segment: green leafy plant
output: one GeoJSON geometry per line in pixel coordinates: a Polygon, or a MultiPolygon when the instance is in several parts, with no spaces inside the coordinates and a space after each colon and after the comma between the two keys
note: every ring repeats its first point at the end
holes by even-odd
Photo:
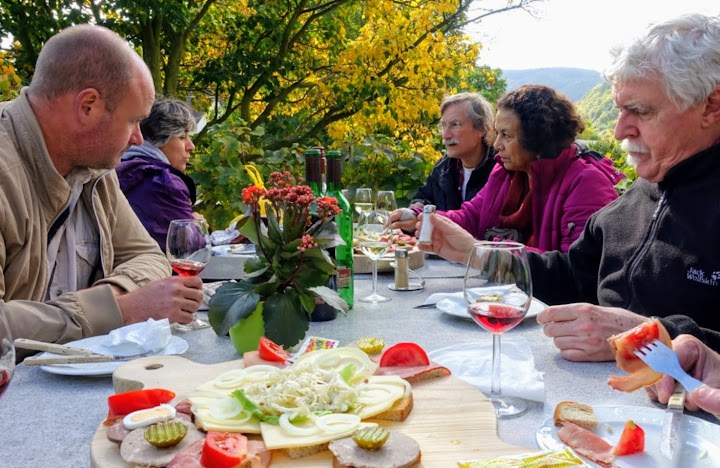
{"type": "Polygon", "coordinates": [[[324,286],[335,271],[335,264],[326,250],[344,244],[332,219],[340,210],[334,197],[314,197],[310,187],[296,184],[295,178],[287,171],[283,173],[275,172],[270,175],[270,188],[266,189],[255,185],[242,189],[243,202],[252,209],[252,213],[240,220],[238,224],[239,231],[255,244],[257,257],[246,261],[244,265],[245,277],[241,281],[224,283],[211,299],[209,305],[209,322],[219,336],[229,335],[236,350],[240,353],[257,348],[259,339],[263,335],[286,348],[294,346],[304,338],[309,326],[309,321],[318,297],[342,313],[347,313],[348,305],[334,290],[324,286]],[[266,219],[261,216],[262,212],[266,212],[266,219]]]}

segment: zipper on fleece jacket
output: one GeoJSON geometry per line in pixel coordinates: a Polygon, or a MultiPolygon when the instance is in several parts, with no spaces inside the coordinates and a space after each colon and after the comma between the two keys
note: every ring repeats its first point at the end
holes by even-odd
{"type": "Polygon", "coordinates": [[[648,252],[651,246],[654,241],[658,225],[658,220],[662,211],[667,204],[667,192],[665,189],[662,193],[651,219],[651,223],[647,232],[642,241],[641,247],[632,259],[626,276],[627,280],[627,288],[630,293],[631,300],[626,302],[625,308],[629,310],[633,310],[632,306],[635,304],[635,292],[630,280],[634,277],[635,272],[638,268],[640,263],[648,252]]]}

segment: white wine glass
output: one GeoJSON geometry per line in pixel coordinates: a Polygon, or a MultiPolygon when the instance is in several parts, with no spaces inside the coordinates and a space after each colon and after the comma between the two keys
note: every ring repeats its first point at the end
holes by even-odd
{"type": "MultiPolygon", "coordinates": [[[[166,251],[173,270],[180,276],[197,276],[208,264],[212,255],[210,238],[206,221],[202,219],[183,219],[171,221],[168,229],[166,251]]],[[[188,331],[210,327],[209,322],[199,319],[195,313],[192,321],[186,324],[174,324],[175,328],[182,331],[188,331]]]]}
{"type": "Polygon", "coordinates": [[[371,259],[372,263],[372,293],[368,296],[359,298],[360,301],[376,303],[390,301],[389,297],[380,295],[377,291],[377,262],[381,257],[385,255],[392,244],[393,238],[393,232],[388,222],[388,213],[373,210],[361,213],[356,234],[357,243],[362,253],[371,259]]]}
{"type": "Polygon", "coordinates": [[[370,188],[357,188],[355,192],[354,201],[354,209],[356,213],[359,222],[359,218],[362,213],[372,211],[374,207],[373,200],[373,190],[370,188]]]}
{"type": "Polygon", "coordinates": [[[375,203],[375,210],[382,211],[391,212],[397,209],[397,203],[395,198],[394,191],[390,190],[385,190],[381,191],[378,191],[376,196],[375,203]]]}
{"type": "Polygon", "coordinates": [[[465,274],[463,292],[469,315],[479,326],[492,333],[493,339],[491,389],[490,400],[493,404],[498,418],[507,418],[522,415],[527,409],[527,405],[522,399],[503,396],[501,388],[501,334],[513,328],[523,320],[530,306],[532,298],[532,285],[525,247],[521,243],[503,241],[499,242],[483,241],[475,244],[470,253],[465,274]]]}

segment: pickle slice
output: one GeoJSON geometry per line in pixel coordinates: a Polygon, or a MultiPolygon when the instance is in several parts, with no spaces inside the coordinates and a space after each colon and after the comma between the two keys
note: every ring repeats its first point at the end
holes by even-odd
{"type": "Polygon", "coordinates": [[[169,421],[167,422],[157,423],[152,425],[145,431],[144,436],[147,442],[158,448],[165,448],[172,447],[181,442],[188,432],[188,427],[180,421],[169,421]]]}
{"type": "Polygon", "coordinates": [[[352,438],[355,443],[360,447],[367,450],[377,450],[382,447],[387,440],[390,434],[388,430],[378,426],[379,427],[367,427],[360,429],[353,434],[352,438]]]}
{"type": "Polygon", "coordinates": [[[357,347],[363,351],[368,354],[379,354],[383,349],[386,343],[381,338],[375,337],[363,337],[358,339],[356,343],[357,347]]]}

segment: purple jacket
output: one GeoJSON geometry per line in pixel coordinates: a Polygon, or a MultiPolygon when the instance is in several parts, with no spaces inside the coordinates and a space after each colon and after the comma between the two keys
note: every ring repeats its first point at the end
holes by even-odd
{"type": "Polygon", "coordinates": [[[136,156],[123,160],[116,170],[122,190],[142,223],[151,235],[158,243],[165,252],[167,232],[170,222],[175,219],[191,219],[196,193],[194,181],[188,176],[162,161],[144,156],[136,156]]]}
{"type": "MultiPolygon", "coordinates": [[[[560,250],[567,253],[570,246],[581,234],[587,220],[592,214],[618,197],[614,185],[625,177],[611,165],[609,158],[599,161],[589,156],[577,157],[577,148],[574,144],[554,159],[540,159],[531,163],[532,183],[532,219],[536,251],[560,250]]],[[[463,203],[460,209],[440,213],[460,225],[477,239],[483,239],[487,229],[500,226],[499,216],[513,176],[516,172],[506,170],[497,157],[498,163],[491,174],[485,187],[471,200],[463,203]]]]}

